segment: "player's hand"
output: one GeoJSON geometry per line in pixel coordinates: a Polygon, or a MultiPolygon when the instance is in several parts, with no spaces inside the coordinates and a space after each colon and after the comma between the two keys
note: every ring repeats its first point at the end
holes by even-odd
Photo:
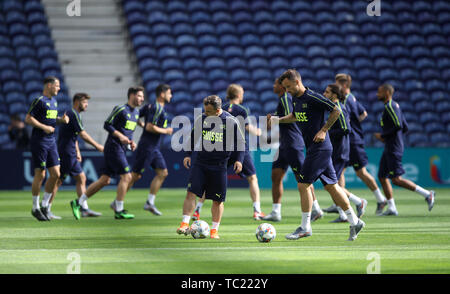
{"type": "Polygon", "coordinates": [[[135,150],[137,146],[135,142],[133,141],[131,141],[130,144],[131,151],[135,151],[135,150]]]}
{"type": "Polygon", "coordinates": [[[266,119],[267,119],[266,126],[267,124],[267,129],[270,129],[271,127],[271,116],[272,118],[271,114],[267,114],[266,119]]]}
{"type": "Polygon", "coordinates": [[[100,152],[102,152],[103,154],[104,150],[104,146],[102,145],[98,145],[96,149],[100,152]]]}
{"type": "Polygon", "coordinates": [[[124,135],[121,135],[120,138],[119,137],[121,143],[125,145],[131,144],[131,140],[127,139],[129,138],[124,135]]]}
{"type": "Polygon", "coordinates": [[[191,165],[191,157],[185,157],[183,161],[183,164],[186,169],[189,169],[191,165]]]}
{"type": "Polygon", "coordinates": [[[313,140],[316,143],[320,143],[324,141],[326,137],[326,132],[321,129],[315,136],[313,140]]]}
{"type": "Polygon", "coordinates": [[[239,174],[242,170],[242,163],[238,161],[237,160],[234,164],[234,170],[236,174],[239,174]]]}
{"type": "Polygon", "coordinates": [[[384,142],[384,140],[381,136],[381,133],[374,133],[374,137],[378,140],[382,142],[384,142]]]}
{"type": "Polygon", "coordinates": [[[260,128],[256,128],[256,136],[261,136],[262,134],[262,130],[260,128]]]}
{"type": "Polygon", "coordinates": [[[45,126],[43,130],[46,134],[50,134],[54,133],[55,129],[54,127],[49,126],[45,126]]]}
{"type": "Polygon", "coordinates": [[[68,124],[70,120],[66,113],[66,111],[64,114],[60,119],[61,122],[65,124],[68,124]]]}
{"type": "Polygon", "coordinates": [[[172,135],[173,131],[173,128],[169,128],[171,127],[167,128],[166,129],[166,134],[168,135],[172,135]]]}
{"type": "Polygon", "coordinates": [[[82,162],[82,157],[80,153],[78,153],[77,156],[77,160],[78,162],[82,162]]]}

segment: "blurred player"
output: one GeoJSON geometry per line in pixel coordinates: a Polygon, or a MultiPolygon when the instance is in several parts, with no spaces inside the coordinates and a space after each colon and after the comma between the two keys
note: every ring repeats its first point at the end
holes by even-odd
{"type": "Polygon", "coordinates": [[[196,197],[201,197],[205,195],[206,199],[210,199],[213,201],[211,209],[212,217],[211,238],[215,239],[219,239],[218,230],[224,209],[224,202],[226,198],[227,184],[227,166],[231,156],[236,160],[233,164],[234,171],[238,175],[241,171],[245,153],[245,137],[236,118],[227,112],[222,110],[222,101],[217,95],[212,95],[204,98],[204,113],[195,120],[190,139],[190,146],[183,161],[184,166],[190,170],[187,192],[183,207],[183,213],[181,225],[177,230],[178,234],[188,234],[190,217],[194,210],[196,197]],[[196,158],[191,166],[191,162],[192,150],[196,151],[196,158]],[[199,148],[193,149],[197,145],[197,141],[201,143],[199,148]]]}
{"type": "MultiPolygon", "coordinates": [[[[349,136],[351,129],[349,116],[346,107],[342,104],[345,100],[345,96],[341,90],[340,86],[336,84],[329,84],[323,94],[323,95],[337,105],[341,113],[336,123],[330,128],[329,133],[330,138],[333,149],[332,158],[334,168],[338,179],[341,177],[343,171],[349,160],[350,147],[349,136]]],[[[367,204],[367,200],[362,199],[351,193],[344,187],[341,186],[351,202],[355,203],[357,210],[357,217],[360,218],[364,214],[367,204]]],[[[335,223],[342,222],[347,222],[347,216],[339,206],[337,206],[339,217],[331,222],[335,223]]]]}
{"type": "Polygon", "coordinates": [[[148,104],[143,106],[139,112],[139,116],[145,118],[144,130],[139,141],[136,151],[136,156],[131,175],[131,181],[128,186],[128,190],[141,178],[146,166],[151,166],[154,170],[156,174],[151,182],[147,201],[144,206],[144,209],[158,216],[162,214],[156,207],[154,202],[156,195],[164,181],[168,175],[168,171],[165,160],[160,151],[160,139],[163,134],[171,135],[173,131],[172,127],[167,128],[167,115],[164,109],[165,104],[171,101],[172,95],[170,86],[166,84],[159,84],[156,89],[156,100],[154,104],[148,104]]]}
{"type": "Polygon", "coordinates": [[[30,145],[34,170],[34,176],[32,186],[32,192],[33,204],[31,214],[40,221],[49,221],[48,210],[49,203],[52,196],[53,190],[60,175],[60,162],[54,133],[56,124],[65,124],[69,123],[69,117],[64,113],[63,117],[58,117],[57,102],[53,97],[57,95],[60,89],[60,81],[55,77],[51,76],[44,79],[43,95],[33,100],[25,119],[25,122],[33,127],[30,145]],[[40,191],[45,175],[46,167],[50,175],[46,181],[44,188],[44,197],[39,205],[40,191]]]}
{"type": "Polygon", "coordinates": [[[127,94],[128,100],[127,104],[119,106],[115,106],[113,110],[107,119],[104,124],[104,129],[109,133],[104,148],[104,165],[102,168],[100,178],[95,182],[91,183],[87,189],[86,196],[89,198],[110,183],[111,176],[120,175],[120,180],[117,186],[117,191],[116,200],[113,201],[110,206],[115,212],[114,219],[131,219],[135,217],[124,209],[124,200],[131,178],[130,169],[126,155],[127,147],[133,151],[136,149],[136,143],[131,140],[139,118],[139,112],[137,109],[144,101],[144,87],[130,87],[127,94]]]}
{"type": "MultiPolygon", "coordinates": [[[[299,174],[304,161],[304,143],[302,135],[299,128],[296,123],[283,123],[279,125],[280,141],[279,149],[276,156],[277,158],[272,164],[272,172],[271,176],[272,182],[272,197],[273,201],[272,208],[272,212],[263,218],[263,220],[272,221],[281,221],[281,200],[283,192],[283,179],[289,166],[290,166],[298,182],[299,174]]],[[[273,91],[278,97],[278,105],[274,116],[285,116],[293,112],[293,106],[292,97],[283,87],[279,78],[274,81],[273,91]]],[[[311,186],[311,192],[313,197],[313,201],[311,217],[311,221],[315,221],[324,215],[316,199],[313,186],[311,186]]],[[[269,121],[272,115],[268,114],[267,118],[269,121]]]]}
{"type": "MultiPolygon", "coordinates": [[[[349,113],[351,129],[350,138],[350,159],[348,165],[353,166],[356,174],[366,185],[373,193],[377,201],[376,215],[379,215],[387,203],[385,197],[381,192],[374,178],[367,170],[365,166],[368,164],[368,157],[364,148],[364,144],[363,133],[361,123],[367,116],[367,113],[363,106],[358,102],[350,90],[352,80],[350,75],[344,73],[340,73],[335,76],[336,83],[340,86],[345,95],[344,105],[347,109],[349,113]]],[[[339,180],[341,186],[345,188],[345,176],[344,178],[345,168],[339,180]]],[[[330,212],[334,212],[336,207],[331,207],[323,211],[330,212]]]]}
{"type": "MultiPolygon", "coordinates": [[[[103,153],[103,145],[97,143],[85,130],[81,120],[80,113],[86,111],[88,106],[89,95],[85,93],[76,93],[73,98],[73,105],[71,110],[65,113],[69,118],[69,123],[62,126],[59,131],[58,142],[58,150],[61,161],[61,175],[56,184],[53,193],[50,203],[51,204],[59,188],[66,177],[70,175],[76,180],[76,191],[79,199],[71,201],[70,204],[75,218],[97,216],[102,214],[91,210],[90,210],[86,202],[87,198],[85,194],[86,190],[86,177],[81,165],[82,157],[78,145],[78,135],[86,142],[90,144],[99,151],[103,153]]],[[[53,215],[49,209],[49,214],[51,218],[60,218],[53,215]]]]}
{"type": "Polygon", "coordinates": [[[302,82],[300,74],[296,70],[290,69],[283,73],[280,79],[285,89],[293,96],[294,106],[293,112],[286,116],[280,118],[276,117],[272,119],[281,123],[297,121],[301,131],[307,150],[304,163],[299,174],[299,180],[298,187],[300,194],[301,201],[302,219],[301,224],[293,233],[286,235],[287,239],[292,240],[312,236],[311,220],[312,198],[310,186],[318,179],[320,179],[325,189],[331,196],[334,202],[343,209],[347,216],[350,226],[350,232],[348,240],[353,241],[366,224],[356,216],[344,192],[337,183],[337,178],[333,166],[331,157],[332,153],[332,146],[327,132],[339,117],[340,113],[339,107],[321,95],[305,87],[302,82]],[[325,115],[330,112],[327,120],[325,115]]]}
{"type": "Polygon", "coordinates": [[[394,200],[392,188],[389,179],[396,185],[417,193],[423,196],[428,205],[428,210],[431,211],[434,205],[435,197],[435,192],[424,189],[411,181],[401,177],[405,172],[402,167],[402,159],[404,148],[402,133],[408,130],[407,122],[403,116],[399,104],[392,99],[394,91],[393,85],[388,84],[383,84],[378,89],[377,95],[378,99],[384,103],[385,107],[382,114],[381,121],[382,133],[374,133],[375,138],[386,144],[380,162],[378,176],[381,183],[388,202],[388,207],[382,215],[398,215],[394,200]]]}
{"type": "MultiPolygon", "coordinates": [[[[249,109],[242,105],[244,97],[244,90],[240,84],[230,84],[227,89],[227,98],[228,102],[222,106],[222,109],[237,117],[239,121],[245,124],[245,130],[254,136],[261,136],[261,129],[255,126],[248,121],[249,109]]],[[[242,165],[242,170],[238,175],[243,178],[246,178],[249,184],[250,195],[253,205],[253,218],[256,220],[261,220],[264,215],[261,211],[260,202],[260,191],[256,172],[252,158],[247,147],[242,165]]],[[[202,206],[205,198],[203,196],[197,204],[193,217],[193,219],[199,219],[202,206]]],[[[237,158],[231,157],[229,161],[229,166],[233,165],[237,158]]]]}

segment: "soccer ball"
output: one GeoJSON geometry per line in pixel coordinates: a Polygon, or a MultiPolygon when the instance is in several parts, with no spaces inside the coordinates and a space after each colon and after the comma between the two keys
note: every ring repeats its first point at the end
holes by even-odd
{"type": "Polygon", "coordinates": [[[196,239],[202,239],[208,237],[210,234],[210,229],[208,223],[202,220],[197,220],[193,222],[190,227],[190,232],[193,238],[196,239]]]}
{"type": "Polygon", "coordinates": [[[268,223],[263,223],[259,225],[256,230],[256,237],[259,242],[266,242],[264,243],[271,242],[276,236],[276,231],[274,227],[274,226],[268,223]]]}

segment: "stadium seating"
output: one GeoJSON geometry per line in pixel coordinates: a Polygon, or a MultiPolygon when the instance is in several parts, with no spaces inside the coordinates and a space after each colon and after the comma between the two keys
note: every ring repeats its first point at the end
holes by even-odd
{"type": "MultiPolygon", "coordinates": [[[[48,25],[43,5],[40,0],[19,1],[11,0],[3,0],[0,4],[0,99],[7,107],[0,107],[0,148],[14,148],[14,144],[9,143],[9,136],[2,131],[9,123],[9,115],[18,114],[24,118],[30,104],[42,91],[42,81],[45,76],[51,74],[61,79],[61,90],[57,97],[58,104],[61,110],[70,105],[67,86],[65,82],[51,36],[51,31],[48,25]]],[[[136,6],[136,2],[130,2],[129,7],[131,12],[136,6]]]]}
{"type": "MultiPolygon", "coordinates": [[[[227,83],[236,82],[244,85],[246,96],[244,103],[248,102],[254,115],[263,115],[274,110],[276,102],[271,86],[276,75],[291,67],[297,68],[302,75],[307,86],[321,92],[326,84],[333,81],[334,73],[345,71],[353,76],[353,88],[363,102],[368,101],[368,111],[378,117],[381,103],[373,103],[377,88],[381,83],[390,82],[397,88],[393,98],[400,101],[406,117],[414,121],[411,139],[406,144],[431,144],[430,140],[421,138],[418,134],[426,129],[441,134],[448,131],[441,119],[448,110],[450,59],[447,36],[450,32],[450,5],[445,1],[416,1],[412,4],[405,0],[383,2],[383,11],[381,17],[370,17],[365,14],[367,4],[362,1],[340,1],[322,0],[312,1],[233,1],[229,3],[222,1],[200,1],[122,0],[123,6],[131,36],[131,43],[138,59],[142,78],[147,89],[158,82],[169,81],[184,91],[184,95],[196,105],[200,100],[200,93],[223,93],[227,83]],[[187,84],[179,82],[182,76],[187,84]]],[[[7,58],[0,61],[3,65],[0,75],[8,79],[14,79],[14,66],[8,61],[10,40],[0,39],[0,53],[7,58]]],[[[21,56],[34,58],[33,45],[41,40],[20,38],[14,40],[19,46],[15,53],[21,56]]],[[[24,69],[22,76],[34,76],[35,64],[27,60],[15,65],[24,69]]],[[[28,12],[10,15],[9,22],[20,22],[28,12]]],[[[28,30],[22,26],[16,24],[12,29],[22,36],[28,30]]],[[[42,19],[35,15],[25,18],[41,24],[42,19]]],[[[174,107],[175,115],[182,113],[181,108],[174,107]]],[[[365,133],[374,132],[373,128],[368,126],[365,133]]],[[[374,146],[375,142],[369,138],[367,142],[374,146]]],[[[35,29],[46,31],[44,27],[35,29]]],[[[53,66],[50,61],[46,66],[53,66]]]]}

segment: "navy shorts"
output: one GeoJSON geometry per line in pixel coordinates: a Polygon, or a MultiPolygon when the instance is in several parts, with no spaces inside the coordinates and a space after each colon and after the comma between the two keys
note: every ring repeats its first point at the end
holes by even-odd
{"type": "Polygon", "coordinates": [[[298,179],[299,174],[304,163],[305,157],[303,149],[287,148],[283,149],[278,149],[277,153],[278,158],[272,163],[272,169],[279,168],[283,169],[285,172],[289,167],[290,166],[296,177],[298,179]]]}
{"type": "Polygon", "coordinates": [[[334,159],[333,162],[333,167],[335,171],[336,175],[337,178],[339,179],[345,167],[348,166],[348,160],[336,159],[334,159]]]}
{"type": "Polygon", "coordinates": [[[226,197],[227,179],[227,170],[225,166],[221,167],[215,166],[208,166],[203,164],[195,163],[190,167],[190,172],[187,191],[194,193],[197,196],[201,198],[205,192],[205,198],[208,199],[219,202],[225,202],[226,197]]]}
{"type": "Polygon", "coordinates": [[[141,174],[145,171],[146,166],[151,166],[152,169],[167,169],[167,165],[163,156],[159,149],[155,148],[153,149],[149,149],[142,147],[138,147],[136,151],[136,155],[132,170],[132,171],[136,173],[141,174]]]}
{"type": "Polygon", "coordinates": [[[353,166],[354,170],[356,171],[364,167],[368,164],[368,157],[363,144],[350,144],[350,159],[348,163],[348,166],[353,166]]]}
{"type": "Polygon", "coordinates": [[[383,152],[382,156],[380,160],[378,173],[378,177],[383,178],[394,178],[401,175],[405,173],[405,172],[402,166],[402,156],[386,152],[383,152]]]}
{"type": "Polygon", "coordinates": [[[34,168],[38,168],[43,169],[52,167],[60,165],[60,160],[57,148],[56,142],[49,143],[37,142],[32,142],[30,145],[31,149],[32,159],[34,168]]]}
{"type": "Polygon", "coordinates": [[[304,163],[299,176],[300,176],[299,183],[314,183],[318,179],[320,179],[323,185],[332,184],[337,184],[337,179],[336,175],[331,158],[332,150],[319,150],[312,153],[307,153],[305,158],[304,163]]]}
{"type": "Polygon", "coordinates": [[[61,176],[59,177],[63,180],[68,176],[76,176],[82,173],[83,171],[81,164],[77,159],[76,156],[64,155],[61,154],[60,169],[61,176]]]}
{"type": "Polygon", "coordinates": [[[130,172],[130,168],[127,160],[125,151],[122,149],[117,149],[113,150],[105,149],[104,152],[104,164],[100,171],[102,175],[106,175],[110,177],[117,175],[125,174],[130,172]]]}
{"type": "MultiPolygon", "coordinates": [[[[249,152],[250,151],[245,151],[244,159],[242,163],[242,170],[238,175],[242,178],[246,178],[248,177],[256,174],[256,170],[254,165],[253,160],[249,152]]],[[[235,158],[231,157],[228,161],[228,167],[233,167],[236,160],[235,158]]]]}

